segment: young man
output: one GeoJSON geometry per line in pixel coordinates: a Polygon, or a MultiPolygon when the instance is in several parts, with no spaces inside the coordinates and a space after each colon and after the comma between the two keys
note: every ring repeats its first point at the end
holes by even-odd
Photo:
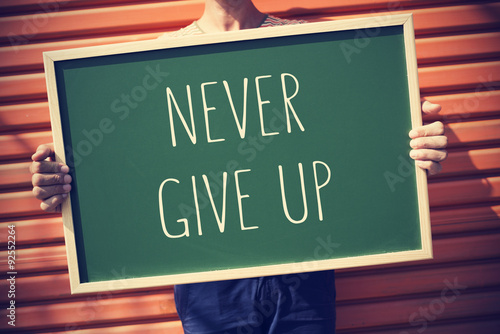
{"type": "MultiPolygon", "coordinates": [[[[233,333],[307,333],[322,334],[335,332],[335,291],[333,271],[318,272],[194,284],[179,285],[175,287],[175,299],[178,312],[186,334],[233,333]]],[[[161,38],[171,38],[179,36],[302,23],[301,21],[284,20],[261,13],[253,4],[251,0],[206,0],[203,16],[197,21],[176,32],[164,34],[161,38]]],[[[68,166],[53,161],[54,153],[51,145],[41,145],[32,157],[33,191],[36,197],[42,201],[41,208],[46,211],[59,211],[62,203],[71,189],[71,178],[68,166]]],[[[440,164],[447,156],[445,149],[447,141],[442,123],[436,122],[431,124],[413,129],[410,133],[412,151],[410,155],[419,167],[427,170],[430,175],[440,172],[440,164]]],[[[442,107],[425,101],[422,105],[422,113],[437,113],[442,107]]]]}

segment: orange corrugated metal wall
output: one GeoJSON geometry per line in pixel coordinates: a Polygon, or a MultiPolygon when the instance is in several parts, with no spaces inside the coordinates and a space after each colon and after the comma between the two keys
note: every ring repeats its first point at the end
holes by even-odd
{"type": "MultiPolygon", "coordinates": [[[[389,334],[430,333],[500,333],[500,25],[500,3],[495,1],[407,0],[392,2],[377,0],[286,0],[275,1],[255,0],[257,7],[263,11],[287,18],[300,18],[312,21],[338,19],[386,13],[413,12],[415,22],[420,83],[423,96],[444,106],[441,116],[425,119],[445,121],[449,143],[449,157],[440,176],[430,178],[430,197],[435,258],[428,261],[337,271],[338,333],[385,333],[389,334]]],[[[43,213],[32,195],[28,168],[31,154],[40,143],[52,142],[42,60],[43,51],[154,38],[163,32],[178,29],[201,16],[204,1],[70,0],[1,0],[0,5],[0,164],[0,299],[2,303],[0,330],[43,333],[70,331],[77,333],[183,333],[176,315],[171,287],[70,296],[61,217],[43,213]],[[6,307],[8,289],[7,234],[10,224],[16,225],[16,327],[9,326],[6,307]]],[[[117,278],[126,276],[126,272],[117,273],[117,278]]]]}

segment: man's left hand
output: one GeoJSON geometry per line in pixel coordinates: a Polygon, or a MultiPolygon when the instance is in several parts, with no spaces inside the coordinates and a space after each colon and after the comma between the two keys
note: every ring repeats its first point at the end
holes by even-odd
{"type": "MultiPolygon", "coordinates": [[[[429,175],[434,175],[440,172],[442,168],[440,163],[447,158],[447,152],[445,149],[447,145],[447,138],[444,134],[444,126],[442,122],[437,121],[427,125],[416,127],[409,132],[409,137],[412,138],[410,145],[412,149],[410,152],[410,157],[416,161],[416,165],[421,168],[427,170],[429,175]]],[[[422,101],[422,114],[436,114],[441,110],[441,106],[438,104],[434,104],[428,101],[422,101]]]]}

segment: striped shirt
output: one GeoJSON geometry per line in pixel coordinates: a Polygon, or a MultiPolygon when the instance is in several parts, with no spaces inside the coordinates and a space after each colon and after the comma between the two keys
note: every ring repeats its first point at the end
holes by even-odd
{"type": "MultiPolygon", "coordinates": [[[[190,35],[200,35],[205,33],[199,26],[196,21],[192,22],[192,23],[185,27],[173,32],[169,32],[164,34],[159,37],[161,39],[165,38],[178,37],[190,35]]],[[[299,24],[307,22],[302,20],[294,20],[282,19],[271,15],[267,15],[258,28],[270,27],[288,25],[299,24]]]]}

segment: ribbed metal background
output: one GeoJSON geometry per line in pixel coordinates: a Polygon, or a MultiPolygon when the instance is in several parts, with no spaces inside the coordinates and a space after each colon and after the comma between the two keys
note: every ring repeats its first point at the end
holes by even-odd
{"type": "MultiPolygon", "coordinates": [[[[263,11],[286,18],[299,18],[313,21],[330,20],[388,13],[414,13],[421,94],[443,106],[442,115],[425,120],[441,119],[446,125],[450,153],[440,176],[430,178],[430,200],[435,259],[428,261],[338,271],[338,333],[375,333],[398,334],[415,333],[500,334],[500,3],[496,1],[406,0],[395,2],[376,0],[275,0],[271,1],[255,0],[257,7],[263,11]]],[[[52,142],[42,60],[42,51],[156,38],[161,33],[185,26],[200,16],[203,10],[203,0],[166,1],[103,0],[1,0],[0,5],[0,226],[0,299],[2,303],[0,314],[0,331],[50,333],[65,331],[80,333],[183,333],[176,315],[171,287],[163,288],[70,296],[61,216],[41,212],[38,201],[32,197],[28,167],[31,155],[39,144],[52,142]],[[16,328],[7,325],[7,227],[10,223],[16,225],[17,258],[16,303],[16,328]]],[[[125,271],[117,274],[117,278],[128,275],[125,271]]]]}

